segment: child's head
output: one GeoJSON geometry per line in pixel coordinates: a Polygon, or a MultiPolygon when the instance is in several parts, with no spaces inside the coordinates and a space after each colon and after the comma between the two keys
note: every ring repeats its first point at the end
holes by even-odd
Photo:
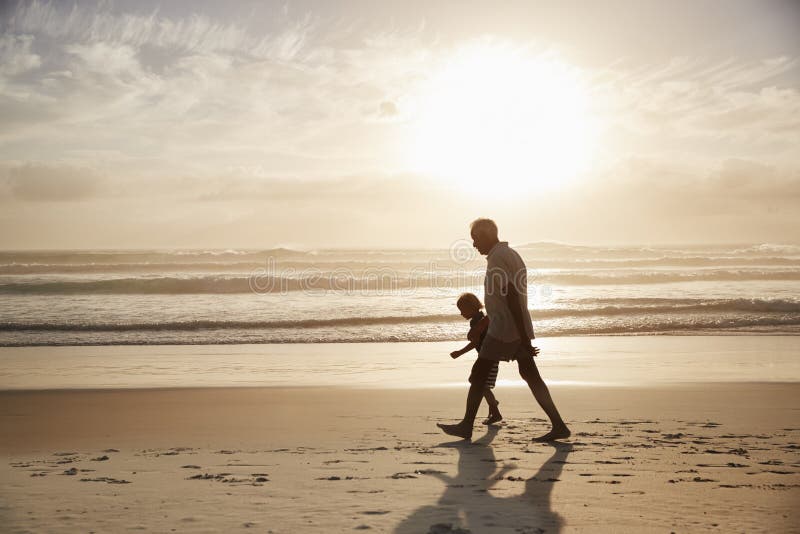
{"type": "Polygon", "coordinates": [[[458,299],[456,304],[462,316],[466,319],[471,319],[479,310],[483,308],[483,305],[477,296],[471,293],[463,293],[458,299]]]}

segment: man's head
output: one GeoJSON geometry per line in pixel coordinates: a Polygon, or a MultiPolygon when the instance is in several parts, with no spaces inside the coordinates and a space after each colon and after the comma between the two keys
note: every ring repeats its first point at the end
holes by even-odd
{"type": "Polygon", "coordinates": [[[499,242],[497,226],[493,220],[486,218],[480,218],[473,221],[470,226],[470,232],[473,242],[473,246],[483,255],[487,255],[493,246],[499,242]]]}

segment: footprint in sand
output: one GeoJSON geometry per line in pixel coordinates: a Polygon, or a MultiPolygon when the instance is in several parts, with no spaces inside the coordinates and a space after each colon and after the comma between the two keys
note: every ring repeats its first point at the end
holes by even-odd
{"type": "Polygon", "coordinates": [[[131,482],[127,480],[121,479],[117,479],[110,477],[99,477],[95,478],[83,478],[79,480],[82,482],[104,482],[110,484],[130,484],[131,482]]]}
{"type": "Polygon", "coordinates": [[[259,486],[266,482],[270,480],[266,477],[267,473],[258,474],[254,474],[250,477],[240,478],[233,477],[231,473],[220,473],[216,474],[204,473],[187,477],[187,480],[209,480],[228,484],[241,485],[245,484],[250,485],[259,486]]]}
{"type": "Polygon", "coordinates": [[[471,534],[470,530],[461,528],[453,525],[449,523],[440,523],[431,525],[427,534],[471,534]]]}
{"type": "Polygon", "coordinates": [[[418,477],[414,475],[409,473],[396,473],[387,478],[398,479],[413,479],[418,477]]]}

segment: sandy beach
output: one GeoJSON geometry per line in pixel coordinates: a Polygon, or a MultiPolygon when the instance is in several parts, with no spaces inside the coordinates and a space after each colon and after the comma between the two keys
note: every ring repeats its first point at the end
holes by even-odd
{"type": "Polygon", "coordinates": [[[451,440],[436,429],[435,422],[456,419],[464,410],[462,389],[242,388],[196,388],[11,391],[0,392],[0,453],[2,457],[2,524],[7,532],[118,532],[137,530],[161,532],[215,532],[251,529],[273,533],[365,531],[407,533],[651,532],[797,532],[800,519],[796,505],[800,496],[800,390],[795,383],[718,383],[647,387],[553,387],[553,393],[574,432],[572,438],[556,444],[533,444],[530,438],[546,429],[542,414],[523,387],[498,390],[505,422],[487,430],[477,429],[472,443],[451,440]]]}

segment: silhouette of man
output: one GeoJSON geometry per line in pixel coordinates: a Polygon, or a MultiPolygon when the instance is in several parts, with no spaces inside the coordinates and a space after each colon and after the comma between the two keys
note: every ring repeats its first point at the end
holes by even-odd
{"type": "Polygon", "coordinates": [[[487,269],[484,283],[486,311],[491,320],[486,336],[470,375],[466,411],[463,420],[455,425],[436,424],[447,434],[471,440],[475,417],[480,405],[487,376],[495,361],[517,360],[520,375],[527,383],[536,400],[550,419],[552,427],[549,432],[533,439],[536,441],[552,441],[569,437],[571,433],[559,414],[548,389],[540,375],[533,358],[539,352],[530,342],[535,337],[527,303],[527,271],[522,258],[507,243],[499,241],[497,225],[490,219],[477,219],[470,225],[474,248],[487,257],[487,269]]]}

